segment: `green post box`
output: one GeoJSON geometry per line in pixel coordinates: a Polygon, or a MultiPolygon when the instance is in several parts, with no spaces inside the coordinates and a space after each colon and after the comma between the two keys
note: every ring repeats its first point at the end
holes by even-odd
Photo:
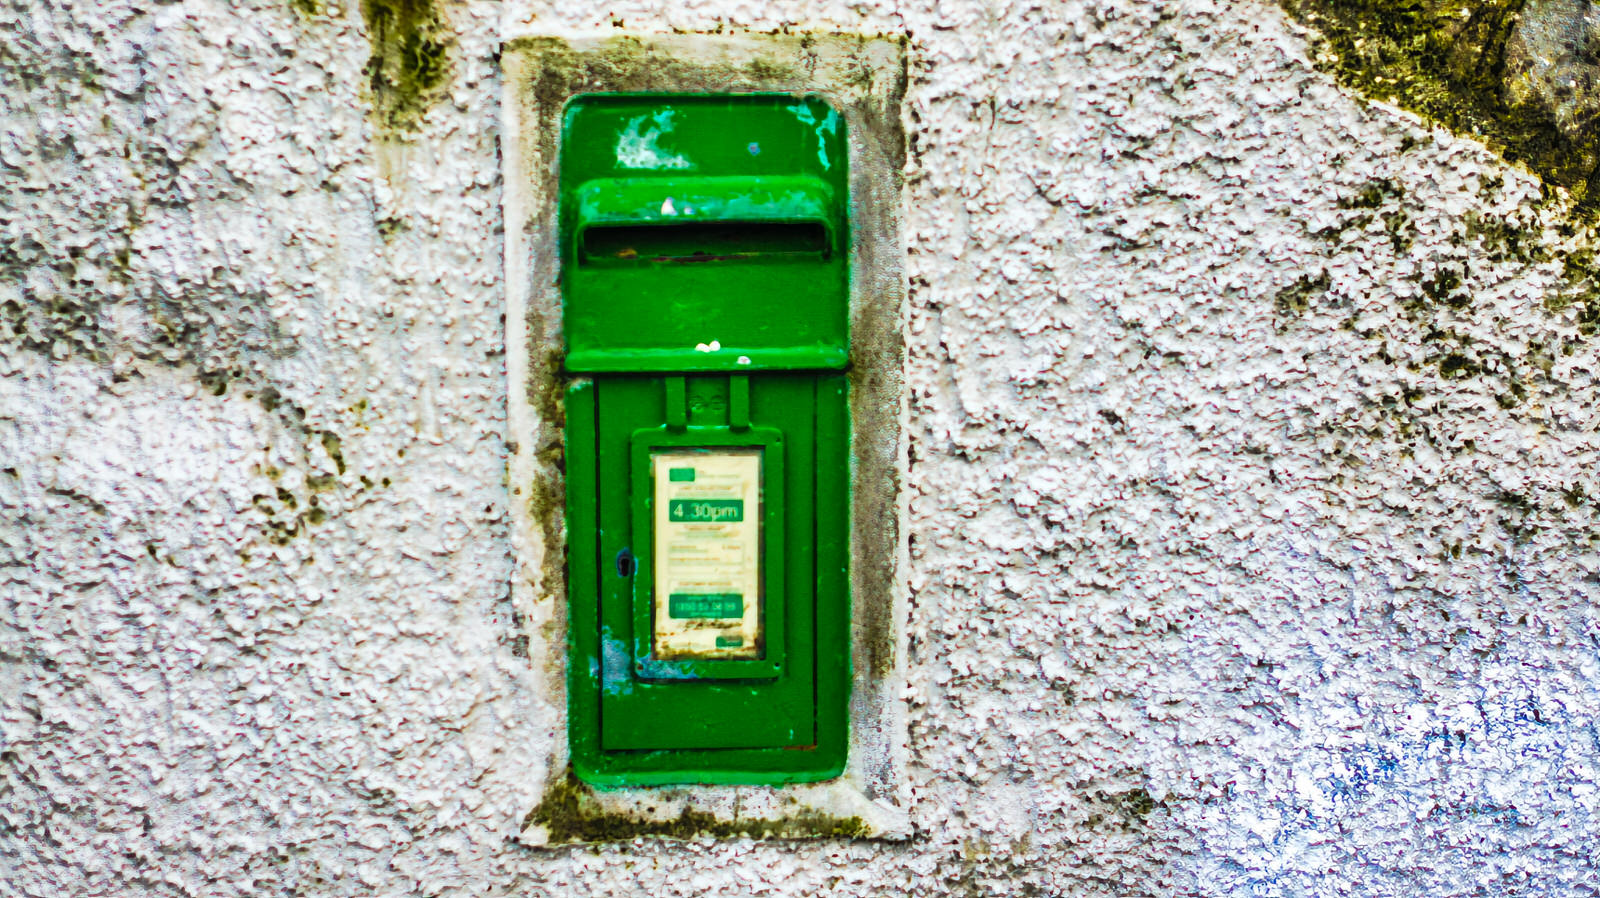
{"type": "Polygon", "coordinates": [[[844,120],[820,97],[786,95],[592,94],[570,100],[562,119],[558,216],[567,372],[567,509],[570,612],[569,733],[574,770],[597,785],[799,782],[836,777],[845,764],[849,683],[849,420],[844,370],[848,364],[849,206],[844,120]]]}

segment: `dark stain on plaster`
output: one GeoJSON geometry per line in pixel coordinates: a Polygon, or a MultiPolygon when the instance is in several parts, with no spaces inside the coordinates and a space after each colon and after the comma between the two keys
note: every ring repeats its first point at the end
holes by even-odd
{"type": "MultiPolygon", "coordinates": [[[[129,199],[129,216],[110,236],[122,249],[99,262],[112,266],[99,274],[105,278],[88,277],[65,284],[59,292],[42,293],[30,287],[29,268],[38,266],[52,249],[36,244],[26,253],[8,253],[0,245],[0,278],[23,285],[20,300],[0,301],[0,346],[25,349],[58,361],[76,357],[109,367],[116,382],[141,377],[137,363],[192,370],[201,387],[214,396],[224,396],[232,385],[259,382],[259,377],[248,371],[243,358],[258,354],[284,358],[299,350],[269,317],[258,314],[264,296],[237,292],[168,295],[163,292],[142,289],[129,272],[131,253],[126,248],[140,220],[129,199]],[[134,295],[117,299],[102,288],[109,282],[134,295]],[[125,318],[133,323],[118,327],[111,321],[131,308],[142,314],[125,318]]],[[[90,253],[83,247],[69,247],[65,254],[70,258],[86,258],[90,253]]],[[[276,392],[270,386],[263,388],[263,395],[276,392]]],[[[275,407],[263,401],[269,412],[275,407]]]]}
{"type": "MultiPolygon", "coordinates": [[[[1431,245],[1396,302],[1398,320],[1387,323],[1362,315],[1340,284],[1322,284],[1320,275],[1306,274],[1274,295],[1280,332],[1289,328],[1298,316],[1344,309],[1347,313],[1340,327],[1368,341],[1370,358],[1404,372],[1383,395],[1369,399],[1353,418],[1369,421],[1355,428],[1331,422],[1329,431],[1355,442],[1398,438],[1398,452],[1407,456],[1421,443],[1449,455],[1472,451],[1471,442],[1453,437],[1449,405],[1462,389],[1480,393],[1514,417],[1541,420],[1551,398],[1570,392],[1570,385],[1552,375],[1556,360],[1575,354],[1600,326],[1600,269],[1593,226],[1545,201],[1525,202],[1508,211],[1489,211],[1501,203],[1502,177],[1484,171],[1478,189],[1485,206],[1466,211],[1443,241],[1431,245]],[[1498,312],[1479,295],[1539,266],[1546,276],[1555,271],[1560,273],[1540,305],[1554,319],[1551,333],[1530,338],[1476,339],[1470,335],[1498,312]],[[1434,382],[1418,382],[1408,375],[1431,374],[1434,382]]],[[[1360,185],[1335,204],[1349,214],[1312,235],[1328,243],[1333,254],[1373,252],[1380,237],[1372,226],[1382,216],[1389,220],[1419,209],[1400,187],[1386,178],[1360,185]]]]}
{"type": "MultiPolygon", "coordinates": [[[[313,442],[320,444],[341,476],[346,468],[340,436],[330,430],[307,427],[305,409],[285,399],[273,385],[251,390],[252,376],[245,369],[210,360],[240,352],[243,347],[223,346],[225,323],[217,321],[211,310],[197,304],[169,301],[150,305],[157,338],[146,344],[118,339],[100,330],[100,317],[112,303],[87,296],[79,298],[64,295],[25,305],[9,300],[0,305],[0,342],[59,359],[77,356],[106,365],[114,351],[122,351],[135,360],[170,367],[189,367],[205,392],[224,397],[235,384],[304,440],[307,452],[313,442]]],[[[279,487],[274,494],[253,495],[251,505],[265,516],[261,532],[271,542],[280,546],[326,521],[328,514],[314,494],[337,487],[337,477],[312,474],[304,478],[308,496],[296,496],[279,487]]],[[[138,376],[136,370],[116,374],[119,381],[138,376]]]]}
{"type": "MultiPolygon", "coordinates": [[[[514,40],[507,45],[506,52],[530,52],[537,57],[538,70],[529,87],[542,119],[559,114],[562,106],[569,97],[584,92],[669,90],[688,92],[775,90],[804,91],[807,85],[805,73],[789,64],[760,58],[743,65],[710,65],[689,60],[635,37],[619,37],[594,50],[579,52],[559,38],[537,37],[514,40]]],[[[544,133],[553,142],[555,133],[547,128],[544,133]]]]}
{"type": "MultiPolygon", "coordinates": [[[[203,284],[195,275],[151,277],[152,270],[173,273],[165,255],[171,241],[141,241],[140,232],[163,208],[186,207],[196,178],[213,183],[215,164],[199,158],[211,131],[110,133],[114,116],[137,118],[147,101],[143,91],[106,91],[95,85],[109,77],[94,53],[70,47],[94,44],[86,31],[82,41],[6,42],[0,49],[0,78],[18,115],[56,109],[100,120],[35,160],[51,170],[53,196],[75,196],[72,228],[39,227],[24,214],[0,239],[0,280],[18,287],[13,298],[0,300],[0,347],[20,347],[59,361],[73,356],[111,367],[118,381],[138,376],[133,363],[146,362],[172,367],[191,366],[203,373],[229,371],[245,353],[265,353],[281,359],[298,349],[266,311],[267,293],[234,271],[206,273],[203,284]],[[103,170],[113,181],[89,191],[75,181],[91,182],[83,172],[103,170]],[[120,143],[120,157],[95,154],[94,146],[110,149],[120,143]],[[75,84],[93,88],[86,93],[61,88],[75,84]]],[[[23,183],[21,168],[0,172],[0,194],[24,196],[40,189],[23,183]]],[[[235,184],[214,195],[218,200],[243,198],[242,186],[235,184]]]]}
{"type": "Polygon", "coordinates": [[[870,837],[868,826],[858,817],[836,817],[809,810],[773,818],[720,819],[709,813],[685,809],[676,817],[663,820],[644,819],[601,809],[593,791],[569,772],[564,776],[556,778],[547,789],[540,803],[524,819],[524,829],[540,824],[548,832],[550,844],[624,842],[643,837],[686,840],[704,836],[717,838],[788,839],[816,838],[857,839],[870,837]]]}
{"type": "Polygon", "coordinates": [[[529,650],[530,638],[527,632],[527,623],[525,617],[515,605],[512,585],[509,581],[498,605],[505,609],[510,623],[511,636],[502,640],[508,646],[512,656],[526,660],[530,658],[529,650]]]}
{"type": "Polygon", "coordinates": [[[411,132],[418,129],[422,117],[449,77],[448,32],[445,22],[431,0],[362,0],[360,8],[367,30],[371,51],[365,70],[371,91],[374,120],[379,126],[392,132],[411,132]]]}
{"type": "Polygon", "coordinates": [[[0,304],[0,340],[59,359],[77,354],[98,362],[104,359],[104,340],[99,328],[99,306],[93,300],[66,295],[33,298],[25,304],[9,299],[0,304]]]}
{"type": "Polygon", "coordinates": [[[1404,197],[1404,188],[1392,179],[1375,179],[1362,186],[1355,194],[1341,199],[1337,204],[1340,209],[1378,209],[1391,200],[1398,200],[1404,197]]]}
{"type": "Polygon", "coordinates": [[[1032,848],[1030,836],[1025,835],[998,846],[983,838],[963,838],[958,848],[948,853],[944,862],[946,871],[938,877],[945,887],[941,893],[964,898],[986,898],[994,893],[993,883],[1004,882],[1016,888],[1015,894],[1029,898],[1059,894],[1056,890],[1035,882],[1039,877],[1038,853],[1032,848]]]}
{"type": "MultiPolygon", "coordinates": [[[[905,291],[899,258],[879,258],[882,242],[869,239],[856,241],[855,277],[866,287],[851,309],[851,360],[850,379],[852,443],[853,544],[857,547],[852,568],[852,614],[857,621],[858,659],[872,679],[882,682],[892,674],[897,656],[893,597],[896,591],[897,565],[891,561],[901,538],[898,502],[901,487],[899,469],[900,431],[898,398],[903,394],[904,340],[899,324],[905,291]]],[[[861,119],[852,123],[852,139],[868,146],[868,156],[884,160],[883,171],[869,172],[858,167],[852,171],[852,188],[858,195],[878,191],[897,197],[908,146],[900,115],[908,79],[904,52],[900,53],[900,64],[886,75],[892,82],[877,101],[856,107],[861,119]]],[[[871,70],[858,50],[850,69],[861,82],[870,81],[871,70]]],[[[892,202],[876,213],[889,218],[897,214],[898,205],[892,202]]],[[[896,247],[887,247],[889,253],[904,252],[896,247]]]]}
{"type": "Polygon", "coordinates": [[[1423,295],[1434,304],[1460,310],[1471,306],[1471,295],[1463,289],[1465,272],[1459,267],[1446,265],[1442,267],[1432,275],[1424,278],[1420,284],[1423,295]]]}
{"type": "Polygon", "coordinates": [[[1274,298],[1275,309],[1280,316],[1294,316],[1306,312],[1309,308],[1314,298],[1324,295],[1330,287],[1331,281],[1329,273],[1325,269],[1314,275],[1304,275],[1288,286],[1278,291],[1274,298]]]}
{"type": "MultiPolygon", "coordinates": [[[[319,445],[334,466],[337,473],[306,473],[296,491],[278,484],[271,494],[257,494],[252,497],[252,507],[264,517],[260,530],[270,543],[281,546],[327,522],[331,514],[324,505],[325,498],[335,505],[377,488],[380,483],[365,475],[359,475],[355,484],[343,480],[347,467],[342,438],[334,430],[307,426],[307,411],[271,385],[246,394],[246,398],[254,398],[267,412],[277,415],[288,428],[296,432],[300,439],[300,456],[308,460],[319,445]]],[[[286,473],[273,465],[259,465],[257,471],[275,483],[286,473]]],[[[363,398],[348,410],[360,418],[370,409],[370,404],[363,398]]],[[[380,485],[386,489],[392,482],[385,476],[380,485]]]]}
{"type": "Polygon", "coordinates": [[[320,441],[326,453],[334,464],[339,475],[343,475],[347,469],[341,449],[342,442],[339,436],[331,431],[324,430],[320,432],[320,441]]]}
{"type": "Polygon", "coordinates": [[[72,489],[59,487],[46,487],[45,492],[50,495],[58,496],[83,505],[95,513],[103,516],[108,514],[108,510],[105,505],[92,497],[72,489]]]}
{"type": "Polygon", "coordinates": [[[1317,66],[1369,98],[1397,105],[1460,134],[1477,138],[1512,161],[1523,164],[1542,178],[1547,187],[1563,187],[1573,197],[1577,214],[1592,220],[1600,210],[1600,141],[1589,123],[1563,129],[1559,99],[1512,88],[1512,81],[1526,68],[1515,31],[1528,0],[1481,0],[1468,4],[1451,0],[1279,0],[1287,13],[1317,31],[1313,55],[1317,66]]]}
{"type": "Polygon", "coordinates": [[[1134,829],[1144,825],[1150,815],[1160,804],[1145,788],[1140,787],[1116,792],[1096,791],[1090,797],[1092,806],[1096,808],[1085,821],[1091,829],[1109,824],[1125,831],[1134,829]]]}
{"type": "MultiPolygon", "coordinates": [[[[541,599],[555,602],[556,615],[564,627],[565,593],[568,571],[565,523],[566,480],[565,443],[566,410],[563,382],[560,376],[560,351],[541,346],[547,339],[543,321],[530,307],[528,321],[530,340],[530,362],[526,396],[540,423],[541,444],[534,448],[535,473],[529,482],[510,484],[511,501],[523,500],[545,547],[541,569],[541,599]]],[[[511,623],[513,646],[521,645],[525,657],[529,638],[526,620],[514,607],[511,623]]],[[[560,653],[548,653],[546,673],[558,680],[563,676],[560,653]]]]}
{"type": "Polygon", "coordinates": [[[1578,333],[1585,337],[1593,336],[1600,327],[1600,266],[1595,249],[1590,245],[1569,252],[1562,257],[1563,274],[1566,280],[1565,288],[1546,296],[1544,304],[1546,309],[1557,314],[1572,313],[1578,333]]]}

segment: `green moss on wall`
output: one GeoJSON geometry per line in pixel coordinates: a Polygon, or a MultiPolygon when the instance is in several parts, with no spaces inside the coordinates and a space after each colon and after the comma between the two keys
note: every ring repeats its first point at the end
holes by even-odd
{"type": "Polygon", "coordinates": [[[1296,316],[1308,310],[1314,298],[1322,296],[1330,287],[1331,279],[1327,271],[1323,270],[1317,275],[1304,275],[1293,283],[1277,292],[1274,303],[1279,316],[1296,316]]]}
{"type": "Polygon", "coordinates": [[[1096,791],[1087,796],[1089,807],[1094,809],[1084,821],[1090,829],[1110,825],[1126,831],[1145,826],[1149,817],[1162,803],[1154,798],[1145,788],[1140,787],[1124,791],[1114,792],[1096,791]]]}
{"type": "Polygon", "coordinates": [[[1400,106],[1460,134],[1476,137],[1510,160],[1526,165],[1549,185],[1568,189],[1580,214],[1591,220],[1600,209],[1600,182],[1596,182],[1600,152],[1593,132],[1566,134],[1558,127],[1555,113],[1536,99],[1518,100],[1508,88],[1507,51],[1525,0],[1279,0],[1287,12],[1319,33],[1313,45],[1317,65],[1366,97],[1400,106]]]}
{"type": "Polygon", "coordinates": [[[1403,187],[1392,179],[1377,179],[1367,183],[1355,194],[1341,199],[1337,206],[1342,209],[1378,209],[1391,199],[1396,200],[1402,199],[1405,194],[1403,187]]]}
{"type": "MultiPolygon", "coordinates": [[[[558,38],[539,37],[515,39],[506,46],[506,53],[530,52],[537,54],[538,73],[529,86],[536,105],[545,116],[556,116],[567,99],[578,93],[590,91],[633,91],[666,89],[688,91],[804,90],[807,83],[804,73],[780,60],[758,58],[742,65],[715,65],[695,61],[632,36],[621,36],[596,49],[580,53],[558,38]]],[[[792,39],[802,49],[811,38],[803,34],[792,39]]]]}
{"type": "Polygon", "coordinates": [[[601,809],[591,790],[569,773],[548,787],[541,803],[525,818],[524,826],[542,825],[547,830],[551,844],[582,842],[620,842],[642,837],[689,839],[708,835],[717,838],[865,838],[871,833],[860,817],[835,817],[808,810],[777,818],[720,819],[708,813],[685,809],[677,817],[664,820],[643,819],[601,809]]]}
{"type": "Polygon", "coordinates": [[[383,128],[397,132],[416,131],[428,106],[447,81],[450,66],[444,22],[430,0],[361,0],[361,12],[366,23],[371,52],[365,71],[369,79],[375,121],[383,128]]]}

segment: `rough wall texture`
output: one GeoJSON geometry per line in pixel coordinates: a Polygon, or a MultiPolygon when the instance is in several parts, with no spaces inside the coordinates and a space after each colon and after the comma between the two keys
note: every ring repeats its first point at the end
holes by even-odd
{"type": "Polygon", "coordinates": [[[1308,36],[1267,2],[852,3],[626,2],[599,8],[482,2],[10,2],[0,12],[0,890],[31,896],[612,894],[1585,895],[1600,891],[1600,614],[1596,610],[1597,384],[1591,245],[1557,194],[1476,144],[1351,95],[1310,65],[1308,36]],[[502,33],[597,28],[712,30],[720,26],[909,33],[912,45],[905,222],[911,279],[906,380],[911,399],[911,843],[642,842],[535,852],[515,843],[551,731],[510,606],[500,262],[496,47],[502,33]]]}

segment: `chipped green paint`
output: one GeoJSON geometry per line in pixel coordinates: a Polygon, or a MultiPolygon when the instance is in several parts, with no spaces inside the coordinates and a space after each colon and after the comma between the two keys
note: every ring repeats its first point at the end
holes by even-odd
{"type": "Polygon", "coordinates": [[[643,819],[601,809],[592,790],[569,772],[548,786],[541,802],[525,818],[523,827],[544,826],[551,844],[609,842],[622,842],[644,837],[686,840],[704,836],[719,838],[808,838],[861,839],[872,835],[861,817],[836,817],[809,811],[773,818],[720,819],[709,813],[685,809],[676,817],[663,820],[643,819]]]}
{"type": "Polygon", "coordinates": [[[1507,50],[1526,0],[1297,0],[1279,0],[1287,13],[1315,30],[1314,57],[1317,66],[1369,98],[1401,107],[1463,135],[1477,138],[1512,161],[1528,166],[1548,186],[1568,190],[1578,213],[1590,220],[1600,211],[1600,186],[1594,183],[1600,158],[1600,142],[1593,133],[1563,133],[1552,110],[1533,96],[1509,90],[1507,50]]]}
{"type": "Polygon", "coordinates": [[[361,12],[366,24],[371,52],[365,71],[369,79],[375,123],[388,131],[401,133],[416,131],[425,112],[448,78],[450,66],[446,24],[430,0],[361,0],[361,12]]]}

